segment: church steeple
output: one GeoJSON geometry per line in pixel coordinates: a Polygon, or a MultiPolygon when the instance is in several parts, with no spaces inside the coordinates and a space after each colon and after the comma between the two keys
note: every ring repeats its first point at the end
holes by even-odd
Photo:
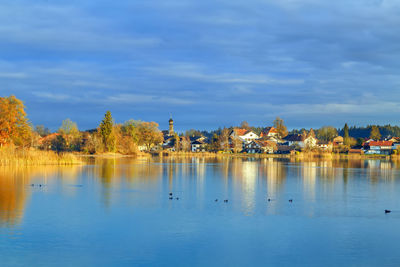
{"type": "Polygon", "coordinates": [[[174,135],[173,122],[172,116],[169,120],[169,134],[168,132],[169,136],[170,136],[174,135]]]}

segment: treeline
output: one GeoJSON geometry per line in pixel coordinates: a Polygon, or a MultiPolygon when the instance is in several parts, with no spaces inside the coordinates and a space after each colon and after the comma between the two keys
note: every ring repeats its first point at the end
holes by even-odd
{"type": "Polygon", "coordinates": [[[49,129],[41,125],[34,127],[28,120],[23,102],[14,96],[0,97],[0,147],[35,148],[43,150],[51,150],[59,152],[75,152],[93,153],[116,152],[127,154],[136,154],[140,149],[149,150],[154,146],[160,144],[163,140],[163,134],[158,128],[158,124],[154,122],[146,122],[135,120],[129,120],[121,124],[114,123],[111,113],[107,111],[103,119],[97,129],[86,131],[80,131],[76,123],[68,119],[64,120],[57,132],[52,133],[49,129]]]}
{"type": "MultiPolygon", "coordinates": [[[[129,120],[121,124],[115,124],[110,111],[107,111],[97,129],[81,132],[78,128],[77,124],[69,119],[64,120],[61,126],[57,132],[52,134],[47,131],[43,132],[48,135],[43,136],[38,140],[37,145],[40,149],[47,150],[51,149],[60,152],[64,151],[89,153],[90,154],[112,152],[116,152],[124,154],[135,154],[140,150],[149,150],[163,141],[163,137],[162,133],[158,128],[158,124],[154,122],[146,122],[135,120],[129,120]]],[[[35,131],[39,136],[43,131],[43,126],[38,126],[35,131]]]]}

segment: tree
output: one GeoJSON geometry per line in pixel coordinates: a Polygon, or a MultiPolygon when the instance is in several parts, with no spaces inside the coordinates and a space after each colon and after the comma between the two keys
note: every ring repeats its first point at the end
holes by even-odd
{"type": "Polygon", "coordinates": [[[350,139],[349,132],[349,128],[347,124],[348,123],[345,123],[343,131],[344,131],[343,141],[344,145],[349,146],[351,142],[350,139]]]}
{"type": "Polygon", "coordinates": [[[100,126],[100,134],[101,134],[104,147],[107,152],[115,151],[116,144],[115,141],[115,137],[113,133],[113,126],[114,124],[112,116],[110,111],[107,111],[104,118],[101,123],[100,126]]]}
{"type": "Polygon", "coordinates": [[[62,135],[58,135],[56,138],[51,141],[51,149],[56,151],[59,152],[65,151],[67,148],[67,146],[66,141],[62,135]]]}
{"type": "Polygon", "coordinates": [[[316,136],[314,130],[311,128],[308,134],[308,136],[311,136],[315,138],[316,136]]]}
{"type": "Polygon", "coordinates": [[[219,137],[215,132],[211,140],[211,142],[208,147],[209,152],[210,151],[217,152],[220,148],[219,137]]]}
{"type": "Polygon", "coordinates": [[[284,122],[281,118],[277,117],[276,118],[273,123],[278,133],[279,138],[283,138],[287,136],[288,135],[288,131],[285,125],[284,126],[284,122]]]}
{"type": "Polygon", "coordinates": [[[372,125],[370,136],[370,138],[376,140],[380,140],[381,136],[380,132],[378,127],[374,125],[373,127],[372,125]]]}
{"type": "Polygon", "coordinates": [[[142,122],[137,126],[138,128],[138,141],[139,145],[143,145],[146,146],[146,149],[149,150],[155,145],[156,145],[160,144],[163,140],[163,136],[162,132],[158,129],[158,124],[154,122],[142,122]]]}
{"type": "Polygon", "coordinates": [[[128,120],[122,125],[121,129],[123,134],[132,138],[132,141],[137,144],[139,140],[139,136],[138,125],[140,125],[141,121],[132,120],[128,120]]]}
{"type": "Polygon", "coordinates": [[[176,133],[175,132],[173,139],[174,137],[174,143],[175,151],[180,151],[181,149],[181,144],[179,135],[176,133]]]}
{"type": "Polygon", "coordinates": [[[228,151],[229,149],[229,129],[227,128],[223,128],[219,137],[219,141],[218,139],[220,149],[225,150],[223,151],[228,151]]]}
{"type": "Polygon", "coordinates": [[[332,141],[338,134],[336,128],[335,128],[331,126],[324,126],[319,129],[317,133],[318,139],[325,141],[332,141]]]}
{"type": "Polygon", "coordinates": [[[23,146],[29,144],[32,131],[31,127],[26,116],[25,107],[22,101],[12,95],[8,97],[0,97],[0,146],[7,144],[13,144],[19,146],[23,146]]]}
{"type": "Polygon", "coordinates": [[[35,128],[35,132],[41,136],[42,137],[44,137],[50,134],[51,133],[49,129],[43,125],[37,125],[35,128]]]}
{"type": "Polygon", "coordinates": [[[231,140],[234,153],[238,153],[238,152],[242,151],[243,147],[243,142],[239,139],[241,138],[235,137],[234,136],[231,140]]]}
{"type": "Polygon", "coordinates": [[[248,130],[250,129],[249,123],[246,121],[242,121],[244,122],[241,122],[240,128],[248,130]]]}
{"type": "Polygon", "coordinates": [[[80,133],[77,124],[69,119],[67,119],[63,120],[62,124],[58,131],[63,137],[64,138],[66,143],[66,147],[73,150],[79,150],[80,148],[80,133]]]}

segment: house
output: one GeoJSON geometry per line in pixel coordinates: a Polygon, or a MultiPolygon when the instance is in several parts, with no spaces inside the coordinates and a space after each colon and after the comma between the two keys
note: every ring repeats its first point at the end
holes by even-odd
{"type": "Polygon", "coordinates": [[[200,140],[196,140],[192,142],[191,143],[191,151],[194,152],[205,152],[206,150],[206,145],[208,145],[204,142],[200,140]]]}
{"type": "Polygon", "coordinates": [[[278,130],[277,132],[276,128],[272,127],[268,127],[266,128],[261,132],[260,137],[260,138],[269,137],[278,137],[278,130]]]}
{"type": "Polygon", "coordinates": [[[306,135],[308,136],[297,134],[291,134],[293,135],[289,135],[283,139],[287,142],[285,144],[289,146],[298,146],[302,149],[307,148],[312,148],[317,146],[317,139],[312,135],[306,135]]]}
{"type": "Polygon", "coordinates": [[[235,128],[231,131],[230,136],[231,139],[235,138],[239,138],[242,142],[247,143],[251,142],[251,141],[259,139],[259,136],[250,130],[237,128],[235,128]]]}
{"type": "Polygon", "coordinates": [[[332,141],[332,145],[335,146],[339,146],[344,144],[344,138],[342,136],[339,136],[335,137],[332,141]]]}
{"type": "Polygon", "coordinates": [[[324,141],[318,140],[317,143],[317,145],[321,150],[326,151],[332,151],[333,147],[333,143],[328,141],[324,141]]]}
{"type": "Polygon", "coordinates": [[[268,141],[276,143],[279,143],[283,141],[277,136],[262,136],[262,133],[260,136],[260,140],[268,141]]]}
{"type": "Polygon", "coordinates": [[[392,148],[393,142],[389,141],[370,141],[364,145],[365,154],[377,154],[390,155],[392,151],[393,147],[392,148]]]}
{"type": "Polygon", "coordinates": [[[244,147],[244,152],[249,153],[266,153],[271,154],[277,151],[277,144],[274,142],[262,140],[254,140],[250,142],[245,144],[244,147]]]}
{"type": "Polygon", "coordinates": [[[53,133],[48,135],[44,137],[43,137],[38,140],[38,145],[44,149],[51,149],[52,142],[61,134],[58,133],[53,133]]]}

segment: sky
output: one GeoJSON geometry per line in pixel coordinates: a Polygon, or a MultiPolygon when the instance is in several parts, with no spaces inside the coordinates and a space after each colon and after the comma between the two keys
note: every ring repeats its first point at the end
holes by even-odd
{"type": "Polygon", "coordinates": [[[325,125],[341,127],[347,122],[351,125],[384,124],[399,124],[400,112],[400,1],[394,0],[204,0],[120,0],[116,1],[94,0],[2,0],[0,4],[0,96],[14,95],[25,102],[30,121],[35,125],[44,125],[55,131],[67,117],[76,122],[81,130],[97,127],[107,110],[111,111],[117,124],[130,119],[158,122],[161,129],[166,129],[171,114],[178,132],[188,129],[211,129],[240,124],[243,120],[254,126],[270,126],[277,115],[283,118],[288,128],[318,128],[325,125]]]}

